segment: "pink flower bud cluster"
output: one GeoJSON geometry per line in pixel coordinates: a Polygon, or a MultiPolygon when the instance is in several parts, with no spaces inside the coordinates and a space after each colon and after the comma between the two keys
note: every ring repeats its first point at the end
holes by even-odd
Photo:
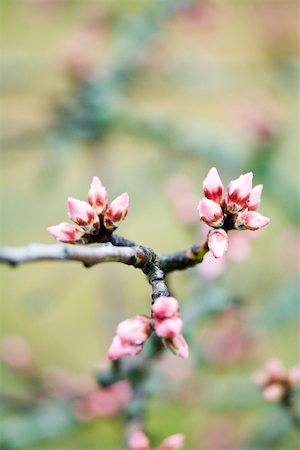
{"type": "Polygon", "coordinates": [[[280,360],[276,358],[272,358],[267,361],[265,365],[264,370],[257,372],[253,374],[253,380],[257,385],[262,387],[265,400],[272,401],[276,401],[280,400],[289,394],[290,390],[299,384],[300,384],[300,365],[296,365],[292,367],[287,371],[280,360]]]}
{"type": "Polygon", "coordinates": [[[108,358],[113,360],[125,356],[133,356],[138,354],[143,350],[144,345],[151,335],[153,330],[158,337],[162,338],[166,346],[175,354],[183,358],[188,358],[188,347],[186,342],[181,333],[183,325],[182,319],[179,316],[179,306],[177,300],[173,297],[160,296],[152,306],[152,318],[142,315],[135,316],[119,323],[116,333],[108,350],[108,358]]]}
{"type": "Polygon", "coordinates": [[[233,180],[229,183],[224,199],[224,188],[216,168],[212,167],[209,172],[203,183],[203,189],[205,196],[198,204],[198,209],[200,220],[213,228],[208,235],[208,246],[216,259],[222,257],[227,250],[228,246],[228,238],[227,231],[231,229],[255,231],[269,224],[270,219],[261,215],[257,211],[262,193],[263,185],[258,185],[252,188],[252,182],[253,174],[250,172],[240,176],[238,179],[233,180]]]}
{"type": "Polygon", "coordinates": [[[102,184],[98,177],[94,176],[92,180],[88,194],[88,202],[83,201],[70,197],[67,202],[68,214],[69,218],[75,223],[75,225],[63,222],[58,225],[49,227],[48,232],[57,240],[63,242],[72,244],[79,243],[85,243],[85,236],[101,233],[101,228],[110,232],[114,231],[126,217],[128,212],[129,197],[127,193],[123,193],[115,199],[108,205],[108,197],[106,189],[102,184]]]}
{"type": "MultiPolygon", "coordinates": [[[[150,440],[143,431],[137,430],[130,434],[127,444],[129,450],[150,450],[150,440]]],[[[176,434],[170,436],[163,441],[156,450],[179,450],[184,446],[185,436],[182,434],[176,434]]]]}

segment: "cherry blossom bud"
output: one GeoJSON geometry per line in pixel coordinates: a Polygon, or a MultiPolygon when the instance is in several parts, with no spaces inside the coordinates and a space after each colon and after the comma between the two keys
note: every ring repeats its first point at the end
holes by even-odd
{"type": "Polygon", "coordinates": [[[226,205],[228,211],[234,214],[243,209],[246,205],[248,201],[250,196],[250,192],[252,188],[252,182],[253,176],[252,172],[250,172],[240,176],[238,179],[232,180],[229,184],[227,189],[226,200],[226,205]]]}
{"type": "Polygon", "coordinates": [[[154,326],[155,330],[157,336],[163,338],[170,338],[179,335],[182,331],[183,326],[183,322],[181,318],[179,317],[175,317],[173,318],[166,319],[160,320],[155,320],[154,326]]]}
{"type": "Polygon", "coordinates": [[[173,317],[178,314],[179,310],[179,306],[178,301],[173,297],[161,296],[156,299],[151,309],[155,319],[163,319],[173,317]]]}
{"type": "Polygon", "coordinates": [[[292,386],[296,386],[296,385],[300,384],[300,365],[295,365],[289,370],[288,377],[289,384],[292,386]]]}
{"type": "Polygon", "coordinates": [[[123,356],[132,356],[136,355],[142,351],[143,347],[143,345],[137,345],[126,342],[121,340],[121,339],[117,334],[113,339],[112,343],[109,348],[108,350],[108,354],[107,354],[109,359],[114,360],[119,358],[123,356]]]}
{"type": "Polygon", "coordinates": [[[159,450],[179,450],[183,447],[185,439],[185,436],[182,434],[176,434],[171,436],[170,436],[163,441],[160,445],[158,449],[159,450]]]}
{"type": "Polygon", "coordinates": [[[218,227],[223,225],[223,212],[221,206],[217,203],[207,198],[203,198],[199,203],[198,206],[198,210],[200,218],[202,221],[211,226],[218,227]]]}
{"type": "Polygon", "coordinates": [[[127,217],[128,211],[129,197],[127,193],[123,193],[114,200],[109,206],[105,213],[104,220],[104,225],[108,230],[113,230],[119,226],[122,221],[127,217]]]}
{"type": "Polygon", "coordinates": [[[106,188],[104,187],[98,177],[94,176],[92,180],[88,194],[88,203],[92,206],[94,210],[97,215],[101,215],[106,208],[108,199],[106,188]]]}
{"type": "Polygon", "coordinates": [[[208,237],[208,246],[210,250],[215,258],[219,258],[222,257],[227,250],[228,248],[228,236],[226,232],[222,229],[217,229],[219,230],[213,230],[209,232],[208,237]]]}
{"type": "Polygon", "coordinates": [[[270,219],[260,214],[255,211],[249,211],[245,210],[238,214],[235,223],[235,228],[240,230],[247,229],[253,231],[255,231],[266,226],[270,223],[270,219]]]}
{"type": "Polygon", "coordinates": [[[77,242],[80,242],[82,237],[85,233],[85,231],[81,228],[77,226],[64,222],[54,226],[48,227],[48,232],[57,240],[62,242],[69,243],[73,244],[77,242]]]}
{"type": "Polygon", "coordinates": [[[119,324],[117,328],[117,334],[122,341],[125,341],[133,345],[139,345],[144,344],[149,337],[151,333],[151,327],[149,318],[145,316],[139,316],[139,315],[121,322],[119,324]]]}
{"type": "Polygon", "coordinates": [[[248,211],[256,211],[258,208],[261,200],[261,196],[263,189],[263,185],[261,184],[256,186],[250,191],[250,196],[248,201],[247,203],[247,207],[248,211]]]}
{"type": "Polygon", "coordinates": [[[265,369],[268,375],[273,379],[278,380],[282,379],[286,377],[286,371],[281,360],[277,358],[270,358],[266,363],[265,365],[265,369]]]}
{"type": "Polygon", "coordinates": [[[271,384],[271,385],[265,388],[263,392],[263,397],[264,395],[265,400],[270,401],[275,401],[281,399],[284,394],[284,387],[280,384],[271,384]]]}
{"type": "Polygon", "coordinates": [[[127,443],[128,449],[131,450],[150,450],[150,442],[148,438],[145,434],[144,432],[137,430],[139,431],[134,431],[131,435],[127,443]]]}
{"type": "Polygon", "coordinates": [[[71,220],[77,224],[85,228],[89,232],[95,230],[99,227],[99,219],[90,204],[84,201],[79,200],[72,198],[68,198],[67,206],[68,208],[68,214],[71,220]]]}
{"type": "Polygon", "coordinates": [[[207,198],[216,202],[220,204],[222,201],[224,190],[223,185],[217,170],[215,167],[214,167],[209,170],[208,174],[203,183],[203,190],[206,198],[207,198]]]}
{"type": "Polygon", "coordinates": [[[167,347],[168,348],[177,356],[184,358],[188,358],[189,354],[189,351],[188,346],[183,336],[183,335],[180,334],[176,336],[171,338],[164,339],[164,342],[167,347]]]}

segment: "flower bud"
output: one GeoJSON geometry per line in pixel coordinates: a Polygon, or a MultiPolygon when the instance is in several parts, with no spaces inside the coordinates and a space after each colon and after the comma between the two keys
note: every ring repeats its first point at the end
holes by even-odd
{"type": "Polygon", "coordinates": [[[226,232],[222,229],[217,229],[219,230],[213,230],[209,232],[208,237],[208,246],[210,250],[215,258],[219,258],[222,257],[227,250],[228,248],[228,236],[226,232]]]}
{"type": "Polygon", "coordinates": [[[265,370],[271,379],[276,380],[280,380],[285,378],[286,376],[286,371],[281,360],[277,358],[272,358],[268,359],[265,365],[265,370]]]}
{"type": "Polygon", "coordinates": [[[203,183],[203,190],[206,198],[207,198],[216,202],[220,204],[222,201],[224,190],[223,185],[218,173],[217,169],[214,167],[209,170],[208,174],[203,183]]]}
{"type": "Polygon", "coordinates": [[[240,176],[239,178],[231,181],[228,186],[227,191],[226,197],[225,202],[226,200],[226,206],[228,211],[234,214],[243,209],[246,205],[248,201],[250,196],[250,192],[252,188],[252,180],[253,176],[252,172],[250,172],[240,176]]]}
{"type": "Polygon", "coordinates": [[[258,208],[261,200],[261,196],[263,189],[263,185],[261,184],[256,186],[250,191],[250,196],[248,201],[247,203],[247,207],[248,211],[256,211],[258,208]]]}
{"type": "Polygon", "coordinates": [[[219,227],[223,225],[223,212],[221,206],[217,203],[207,198],[203,198],[199,203],[198,205],[198,209],[200,220],[201,220],[207,224],[214,227],[219,227]]]}
{"type": "Polygon", "coordinates": [[[263,216],[255,211],[249,211],[245,210],[238,214],[235,223],[235,228],[240,230],[247,229],[253,231],[255,231],[266,226],[270,223],[270,219],[264,216],[263,216]]]}
{"type": "Polygon", "coordinates": [[[151,308],[153,315],[155,319],[163,319],[173,317],[178,314],[179,310],[179,306],[178,301],[173,297],[161,296],[156,299],[151,308]]]}
{"type": "Polygon", "coordinates": [[[271,385],[265,388],[263,392],[263,397],[264,395],[265,400],[270,401],[276,401],[280,399],[284,394],[284,387],[280,384],[271,384],[271,385]]]}
{"type": "Polygon", "coordinates": [[[125,219],[128,213],[129,198],[127,193],[124,193],[119,196],[110,204],[105,213],[104,220],[104,225],[107,229],[112,230],[118,227],[121,222],[125,219]]]}
{"type": "Polygon", "coordinates": [[[117,334],[122,341],[125,341],[133,345],[139,345],[144,344],[149,337],[151,333],[151,327],[149,318],[145,316],[135,316],[135,317],[128,319],[124,321],[120,322],[117,328],[117,334]]]}
{"type": "Polygon", "coordinates": [[[92,207],[97,215],[101,215],[106,208],[108,199],[106,188],[104,187],[98,177],[94,176],[92,180],[88,194],[88,202],[92,207]]]}
{"type": "Polygon", "coordinates": [[[143,348],[143,344],[139,345],[132,344],[124,341],[117,335],[113,338],[112,344],[109,346],[108,353],[107,355],[109,359],[114,360],[119,358],[123,356],[132,356],[136,355],[141,352],[143,348]]]}
{"type": "Polygon", "coordinates": [[[182,434],[176,434],[171,436],[170,436],[163,441],[160,445],[158,449],[159,450],[179,450],[183,447],[185,439],[185,436],[182,434]]]}
{"type": "Polygon", "coordinates": [[[55,226],[48,227],[48,232],[57,240],[62,242],[74,244],[77,242],[81,242],[81,239],[85,232],[83,229],[77,226],[67,223],[63,222],[55,226]]]}
{"type": "Polygon", "coordinates": [[[144,432],[138,430],[136,431],[135,431],[131,434],[127,443],[128,450],[150,450],[150,442],[148,438],[145,434],[144,432]]]}
{"type": "Polygon", "coordinates": [[[296,386],[296,385],[300,384],[300,365],[295,365],[289,370],[288,377],[289,384],[292,386],[296,386]]]}
{"type": "Polygon", "coordinates": [[[179,317],[174,317],[172,318],[160,320],[155,320],[154,324],[155,332],[158,337],[165,338],[170,338],[179,335],[182,331],[183,326],[183,322],[181,318],[179,317]]]}
{"type": "Polygon", "coordinates": [[[85,228],[87,232],[95,231],[99,226],[99,219],[98,217],[92,208],[89,203],[72,198],[68,198],[67,206],[68,208],[68,214],[70,219],[77,224],[85,228]]]}
{"type": "Polygon", "coordinates": [[[183,335],[180,334],[176,336],[171,338],[164,339],[164,342],[167,348],[171,350],[175,355],[184,358],[188,358],[189,354],[189,351],[188,346],[183,336],[183,335]]]}

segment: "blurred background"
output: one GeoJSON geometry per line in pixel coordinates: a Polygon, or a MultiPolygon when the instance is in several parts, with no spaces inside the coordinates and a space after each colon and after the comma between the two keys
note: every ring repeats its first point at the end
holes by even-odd
{"type": "MultiPolygon", "coordinates": [[[[46,227],[67,220],[66,199],[70,196],[85,200],[92,176],[97,175],[108,189],[110,200],[126,190],[130,197],[130,212],[118,233],[160,253],[184,249],[201,242],[206,233],[200,226],[196,208],[202,194],[202,182],[211,166],[216,166],[225,184],[252,169],[255,184],[265,184],[260,212],[271,218],[271,225],[261,232],[232,232],[228,254],[220,261],[207,255],[201,266],[169,276],[172,293],[180,300],[189,333],[191,356],[187,363],[167,354],[156,364],[147,384],[147,431],[154,446],[169,434],[180,432],[187,434],[186,450],[296,450],[299,439],[284,411],[278,405],[265,402],[250,377],[270,357],[279,357],[288,368],[299,360],[299,282],[299,182],[299,91],[298,64],[299,0],[122,0],[1,0],[1,18],[1,245],[24,245],[30,242],[53,243],[46,227]]],[[[141,273],[120,264],[99,265],[87,270],[77,263],[43,262],[16,268],[1,267],[1,377],[2,449],[119,450],[122,446],[122,424],[118,413],[131,394],[126,383],[109,392],[97,388],[92,374],[106,363],[106,351],[118,322],[133,315],[149,313],[150,287],[141,273]],[[86,395],[94,407],[85,408],[86,395]]]]}

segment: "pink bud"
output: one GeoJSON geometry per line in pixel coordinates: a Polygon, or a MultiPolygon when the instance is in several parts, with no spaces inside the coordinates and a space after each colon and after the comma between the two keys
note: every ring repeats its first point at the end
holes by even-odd
{"type": "Polygon", "coordinates": [[[267,217],[263,216],[255,211],[249,211],[245,210],[238,214],[235,223],[235,228],[240,230],[247,229],[253,231],[255,231],[266,226],[270,223],[270,219],[267,217]]]}
{"type": "Polygon", "coordinates": [[[179,306],[178,302],[174,297],[160,296],[155,301],[151,309],[155,319],[163,319],[172,317],[178,314],[179,310],[179,306]]]}
{"type": "Polygon", "coordinates": [[[82,237],[85,233],[85,231],[81,228],[77,226],[63,222],[58,225],[54,226],[48,227],[48,231],[56,240],[67,243],[71,243],[73,244],[77,242],[80,242],[82,237]]]}
{"type": "Polygon", "coordinates": [[[280,379],[285,378],[286,374],[286,373],[285,369],[281,360],[277,358],[271,358],[266,362],[265,366],[265,370],[271,378],[276,380],[280,379]]]}
{"type": "Polygon", "coordinates": [[[228,236],[226,232],[222,229],[217,229],[219,230],[213,230],[209,232],[208,237],[208,246],[212,253],[215,258],[219,258],[222,257],[227,250],[228,248],[228,236]]]}
{"type": "Polygon", "coordinates": [[[129,450],[150,450],[150,442],[148,438],[145,434],[144,432],[137,430],[139,431],[134,431],[131,435],[127,443],[128,449],[129,450]]]}
{"type": "Polygon", "coordinates": [[[112,230],[118,227],[122,221],[127,217],[128,211],[129,197],[127,193],[123,193],[114,200],[109,206],[105,213],[104,220],[104,225],[107,229],[112,230]]]}
{"type": "Polygon", "coordinates": [[[179,450],[183,447],[185,439],[185,436],[182,434],[176,434],[171,436],[170,436],[163,441],[160,445],[158,449],[159,450],[179,450]]]}
{"type": "Polygon", "coordinates": [[[32,364],[33,356],[31,350],[29,346],[23,338],[17,335],[4,335],[0,343],[0,356],[5,362],[8,366],[16,370],[25,370],[29,369],[32,364]]]}
{"type": "Polygon", "coordinates": [[[154,326],[155,330],[157,336],[163,338],[170,338],[178,335],[182,332],[183,324],[182,319],[178,317],[174,317],[172,318],[160,320],[155,320],[154,326]]]}
{"type": "Polygon", "coordinates": [[[259,386],[265,386],[269,381],[269,375],[264,371],[258,371],[254,373],[253,373],[251,378],[254,383],[259,386]]]}
{"type": "Polygon", "coordinates": [[[223,185],[217,170],[215,167],[214,167],[209,170],[208,174],[203,183],[203,190],[206,198],[207,198],[216,202],[220,204],[222,201],[224,190],[223,185]]]}
{"type": "Polygon", "coordinates": [[[288,380],[291,386],[295,386],[299,384],[300,384],[300,365],[294,365],[289,371],[288,376],[288,380]]]}
{"type": "Polygon", "coordinates": [[[71,220],[77,224],[85,228],[89,232],[95,230],[99,227],[99,219],[98,217],[92,208],[89,203],[72,198],[68,198],[67,206],[68,208],[68,214],[71,220]]]}
{"type": "Polygon", "coordinates": [[[270,401],[275,401],[281,399],[284,394],[284,389],[282,385],[278,384],[271,384],[271,385],[265,388],[263,392],[263,397],[264,395],[265,400],[270,401]]]}
{"type": "Polygon", "coordinates": [[[253,176],[252,172],[249,172],[240,176],[238,179],[232,180],[229,184],[227,189],[226,202],[227,210],[234,214],[243,209],[246,205],[248,201],[250,196],[250,192],[252,188],[252,182],[253,176]]]}
{"type": "Polygon", "coordinates": [[[189,351],[188,346],[184,338],[181,334],[171,338],[164,339],[164,342],[167,347],[168,348],[176,355],[183,358],[188,358],[189,354],[189,351]]]}
{"type": "Polygon", "coordinates": [[[250,196],[248,201],[247,203],[247,207],[248,211],[256,211],[258,208],[261,200],[261,196],[263,189],[263,185],[261,184],[256,186],[250,191],[250,196]]]}
{"type": "Polygon", "coordinates": [[[139,345],[131,344],[127,342],[121,340],[121,339],[117,334],[113,339],[112,343],[109,348],[108,350],[108,354],[107,354],[109,359],[114,360],[119,358],[123,356],[132,356],[136,355],[142,351],[143,347],[143,345],[139,345]]]}
{"type": "Polygon", "coordinates": [[[211,226],[218,227],[223,225],[223,212],[221,206],[217,203],[207,198],[203,198],[199,203],[198,206],[198,210],[200,218],[202,221],[211,226]]]}
{"type": "Polygon", "coordinates": [[[149,318],[145,316],[140,316],[138,315],[134,317],[121,322],[119,324],[117,328],[117,334],[122,341],[125,341],[133,345],[139,345],[144,344],[149,337],[151,333],[151,327],[149,318]]]}
{"type": "Polygon", "coordinates": [[[106,188],[104,187],[98,177],[94,176],[92,180],[88,194],[88,200],[89,204],[93,207],[94,210],[97,215],[101,215],[106,208],[108,199],[106,188]]]}

